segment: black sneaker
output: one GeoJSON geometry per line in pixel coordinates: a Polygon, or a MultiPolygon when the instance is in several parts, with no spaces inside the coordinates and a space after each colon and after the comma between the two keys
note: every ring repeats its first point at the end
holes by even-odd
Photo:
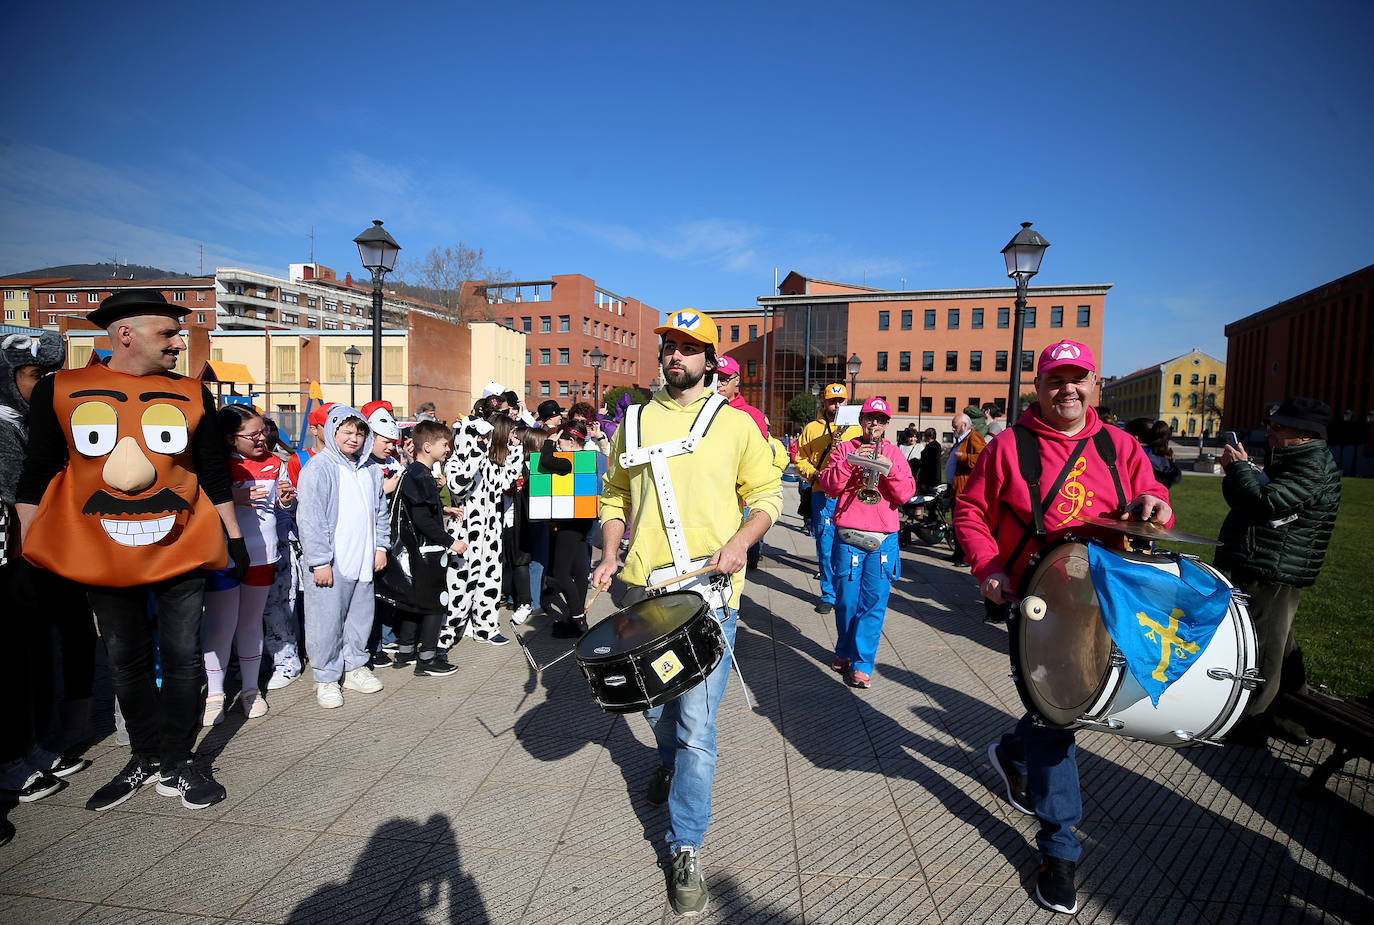
{"type": "Polygon", "coordinates": [[[414,676],[429,676],[440,677],[450,675],[458,670],[458,666],[452,664],[442,657],[437,655],[432,659],[419,659],[414,663],[414,676]]]}
{"type": "Polygon", "coordinates": [[[418,658],[416,651],[412,650],[408,652],[397,651],[392,659],[392,667],[396,669],[401,669],[415,664],[418,658]]]}
{"type": "Polygon", "coordinates": [[[1018,772],[1012,764],[1003,757],[998,743],[991,743],[988,748],[989,759],[994,769],[999,775],[1005,787],[1008,801],[1016,810],[1027,815],[1034,815],[1028,793],[1026,776],[1018,772]]]}
{"type": "Polygon", "coordinates": [[[1036,898],[1040,905],[1049,910],[1065,914],[1074,914],[1078,908],[1075,884],[1076,863],[1072,861],[1049,856],[1042,856],[1042,863],[1036,880],[1036,898]]]}
{"type": "Polygon", "coordinates": [[[709,899],[709,895],[700,871],[699,860],[695,849],[684,847],[675,852],[672,859],[670,900],[674,913],[683,916],[690,916],[698,914],[704,910],[709,899]]]}
{"type": "Polygon", "coordinates": [[[165,796],[179,796],[184,807],[188,809],[201,809],[222,801],[227,795],[225,789],[213,779],[209,771],[197,767],[192,759],[187,759],[168,769],[162,770],[156,786],[158,794],[165,796]]]}
{"type": "Polygon", "coordinates": [[[384,667],[393,664],[393,658],[384,651],[378,651],[372,655],[371,660],[372,667],[384,667]]]}
{"type": "Polygon", "coordinates": [[[662,805],[669,800],[672,779],[674,774],[673,770],[660,766],[654,773],[648,786],[647,797],[650,803],[655,806],[662,805]]]}
{"type": "Polygon", "coordinates": [[[159,761],[135,754],[130,759],[122,771],[107,784],[97,790],[87,801],[86,808],[93,811],[104,811],[119,805],[128,800],[142,788],[155,779],[159,769],[159,761]]]}
{"type": "Polygon", "coordinates": [[[828,614],[833,612],[834,606],[832,602],[822,601],[815,604],[814,611],[819,614],[828,614]]]}
{"type": "Polygon", "coordinates": [[[64,783],[56,777],[46,772],[29,769],[29,774],[22,784],[18,784],[13,788],[0,788],[0,798],[11,800],[21,803],[35,802],[53,794],[62,789],[64,783]]]}

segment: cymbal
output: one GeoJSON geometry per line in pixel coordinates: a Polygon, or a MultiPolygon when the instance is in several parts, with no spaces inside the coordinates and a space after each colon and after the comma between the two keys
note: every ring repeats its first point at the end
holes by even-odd
{"type": "Polygon", "coordinates": [[[1115,532],[1159,541],[1184,543],[1197,545],[1220,546],[1219,540],[1191,533],[1174,528],[1168,528],[1156,523],[1138,520],[1119,520],[1115,514],[1106,514],[1086,521],[1088,525],[1099,527],[1115,532]]]}

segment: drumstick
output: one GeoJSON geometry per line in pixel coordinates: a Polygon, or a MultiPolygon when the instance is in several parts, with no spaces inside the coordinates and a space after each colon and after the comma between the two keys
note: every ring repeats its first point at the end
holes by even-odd
{"type": "Polygon", "coordinates": [[[646,593],[662,589],[668,586],[679,583],[687,579],[699,576],[715,570],[715,565],[707,565],[693,571],[673,577],[644,589],[646,593]]]}

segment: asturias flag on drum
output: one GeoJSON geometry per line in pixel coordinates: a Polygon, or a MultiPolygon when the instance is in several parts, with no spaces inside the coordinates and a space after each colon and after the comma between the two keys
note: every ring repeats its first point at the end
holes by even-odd
{"type": "Polygon", "coordinates": [[[1178,560],[1179,576],[1145,563],[1128,560],[1089,543],[1089,563],[1107,631],[1127,661],[1128,669],[1148,694],[1156,707],[1166,688],[1186,672],[1207,647],[1230,605],[1230,588],[1186,558],[1178,560]]]}

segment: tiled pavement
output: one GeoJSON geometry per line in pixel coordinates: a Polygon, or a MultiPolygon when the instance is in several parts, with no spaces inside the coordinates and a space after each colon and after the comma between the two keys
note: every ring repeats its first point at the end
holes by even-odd
{"type": "MultiPolygon", "coordinates": [[[[596,709],[572,658],[535,677],[515,644],[501,649],[466,642],[452,653],[462,670],[444,680],[379,669],[387,690],[372,696],[348,694],[342,710],[321,711],[307,682],[272,694],[270,716],[247,724],[238,712],[202,741],[230,795],[224,803],[196,813],[148,790],[103,815],[85,811],[83,801],[121,766],[127,753],[108,737],[89,752],[96,764],[54,797],[9,813],[20,834],[0,855],[0,923],[350,922],[637,923],[671,921],[657,842],[666,825],[665,810],[647,805],[643,790],[656,762],[643,719],[613,717],[596,709]]],[[[834,621],[811,610],[816,591],[810,542],[791,515],[769,533],[764,567],[750,575],[736,649],[758,709],[751,713],[734,679],[723,703],[714,819],[701,857],[713,896],[705,922],[1021,922],[1054,920],[1033,902],[1034,821],[1010,810],[993,789],[984,749],[1022,710],[1007,672],[1004,629],[984,624],[970,576],[944,562],[942,550],[908,550],[893,594],[873,689],[851,692],[828,668],[834,621]]],[[[1079,735],[1085,804],[1079,919],[1091,922],[1357,922],[1374,920],[1374,799],[1369,762],[1354,763],[1318,801],[1303,800],[1298,789],[1329,746],[1170,750],[1096,733],[1079,735]]],[[[523,630],[541,660],[563,651],[538,618],[523,630]]],[[[592,611],[602,617],[614,606],[603,598],[592,611]]]]}

